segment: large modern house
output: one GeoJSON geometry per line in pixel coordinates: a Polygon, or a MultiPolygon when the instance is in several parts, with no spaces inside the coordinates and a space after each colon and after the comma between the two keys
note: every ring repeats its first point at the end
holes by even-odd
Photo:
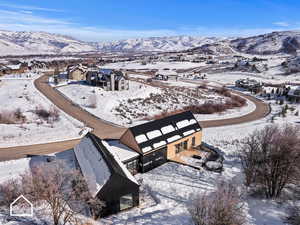
{"type": "Polygon", "coordinates": [[[103,88],[108,91],[113,91],[117,90],[119,91],[124,90],[128,90],[129,88],[129,83],[122,72],[118,70],[106,69],[100,69],[98,70],[92,70],[87,73],[86,78],[87,83],[94,86],[98,86],[103,88]]]}
{"type": "Polygon", "coordinates": [[[191,112],[187,111],[181,113],[128,128],[119,140],[102,140],[93,134],[89,133],[75,146],[74,151],[81,171],[87,183],[91,195],[105,201],[106,205],[104,215],[111,214],[139,205],[139,184],[136,180],[133,175],[139,172],[143,173],[153,169],[173,159],[182,152],[192,150],[197,146],[201,145],[202,139],[202,129],[191,112]]]}
{"type": "MultiPolygon", "coordinates": [[[[172,158],[182,151],[190,149],[201,144],[202,138],[202,129],[191,112],[187,111],[179,114],[174,115],[153,121],[129,128],[123,135],[120,140],[120,142],[140,154],[139,163],[135,163],[136,168],[134,170],[142,172],[146,172],[166,162],[167,160],[172,158]]],[[[130,161],[128,161],[131,167],[130,161]]]]}
{"type": "Polygon", "coordinates": [[[80,142],[79,144],[75,146],[74,151],[81,171],[86,181],[90,193],[92,197],[102,199],[105,203],[105,207],[101,215],[109,215],[139,205],[139,184],[133,176],[127,169],[124,164],[120,161],[118,157],[107,149],[108,145],[102,140],[89,132],[80,142]]]}

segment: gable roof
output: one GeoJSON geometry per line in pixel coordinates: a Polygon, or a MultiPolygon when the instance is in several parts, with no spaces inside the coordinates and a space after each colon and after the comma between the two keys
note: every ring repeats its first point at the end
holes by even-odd
{"type": "Polygon", "coordinates": [[[84,137],[83,137],[79,144],[75,146],[74,151],[83,175],[87,183],[90,192],[93,197],[95,197],[107,182],[111,179],[112,175],[116,173],[125,178],[130,180],[138,185],[138,183],[135,179],[130,173],[120,160],[108,151],[105,142],[100,139],[94,135],[89,133],[84,137]]]}
{"type": "Polygon", "coordinates": [[[202,129],[192,113],[190,111],[186,111],[178,114],[173,115],[157,120],[153,121],[129,128],[130,132],[132,133],[134,137],[136,142],[141,150],[141,152],[146,153],[150,151],[166,145],[177,140],[190,135],[201,130],[202,129]]]}

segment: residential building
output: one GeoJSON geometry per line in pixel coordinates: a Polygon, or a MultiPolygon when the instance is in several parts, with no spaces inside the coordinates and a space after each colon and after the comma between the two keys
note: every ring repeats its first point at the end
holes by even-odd
{"type": "Polygon", "coordinates": [[[102,212],[104,216],[116,213],[139,205],[139,184],[133,176],[127,169],[124,164],[120,161],[119,157],[111,151],[108,150],[109,146],[105,141],[100,139],[89,132],[85,137],[82,138],[79,144],[75,146],[74,151],[81,171],[86,181],[90,193],[94,198],[98,198],[105,202],[105,207],[102,212]]]}
{"type": "Polygon", "coordinates": [[[68,79],[73,80],[78,80],[76,81],[85,80],[86,78],[86,74],[88,69],[87,67],[82,65],[83,64],[78,64],[74,66],[72,65],[73,66],[68,66],[67,70],[68,74],[68,79]]]}
{"type": "Polygon", "coordinates": [[[86,80],[88,84],[101,87],[108,91],[116,91],[128,90],[129,88],[129,82],[125,77],[125,76],[122,71],[109,69],[102,69],[98,70],[94,70],[88,71],[86,78],[86,80]]]}
{"type": "MultiPolygon", "coordinates": [[[[131,169],[142,172],[146,172],[165,163],[168,160],[173,158],[182,151],[187,150],[200,145],[202,141],[202,129],[198,122],[190,111],[188,111],[178,114],[169,116],[161,119],[142,124],[137,126],[131,127],[124,133],[120,139],[120,142],[140,154],[139,163],[135,164],[134,163],[130,164],[130,168],[134,164],[137,167],[131,169]]],[[[128,161],[129,164],[132,161],[128,161]]]]}

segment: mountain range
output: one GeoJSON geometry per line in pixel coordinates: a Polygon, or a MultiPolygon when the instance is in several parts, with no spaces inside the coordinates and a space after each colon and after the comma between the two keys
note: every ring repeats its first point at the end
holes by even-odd
{"type": "Polygon", "coordinates": [[[190,49],[194,49],[211,54],[218,53],[229,53],[235,51],[251,54],[273,54],[282,53],[295,54],[300,47],[300,32],[296,31],[288,31],[276,32],[245,38],[228,38],[206,37],[177,36],[171,37],[156,37],[132,39],[108,42],[87,42],[78,40],[68,36],[43,32],[34,32],[0,31],[0,55],[17,55],[40,54],[61,54],[87,52],[102,52],[127,51],[134,52],[157,51],[161,52],[168,51],[181,51],[190,49]]]}

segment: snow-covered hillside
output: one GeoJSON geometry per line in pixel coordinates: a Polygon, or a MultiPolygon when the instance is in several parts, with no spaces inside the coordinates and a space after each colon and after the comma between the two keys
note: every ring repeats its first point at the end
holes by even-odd
{"type": "Polygon", "coordinates": [[[213,54],[217,53],[228,54],[233,54],[237,51],[242,53],[257,54],[271,54],[284,53],[293,54],[300,49],[300,32],[294,31],[288,31],[276,32],[252,37],[235,39],[229,38],[180,36],[166,37],[155,37],[131,39],[108,42],[87,42],[78,40],[71,37],[43,32],[30,32],[0,31],[0,55],[13,55],[36,54],[54,54],[95,51],[106,52],[142,52],[155,51],[159,52],[174,51],[181,51],[193,49],[199,52],[213,54]]]}
{"type": "Polygon", "coordinates": [[[274,32],[257,36],[245,38],[239,38],[235,40],[231,41],[232,47],[239,51],[244,53],[255,54],[273,54],[282,53],[295,54],[300,48],[300,31],[283,31],[281,32],[274,32]]]}
{"type": "Polygon", "coordinates": [[[77,40],[71,37],[56,34],[52,34],[44,32],[24,32],[4,31],[0,31],[0,55],[15,55],[38,54],[65,53],[72,52],[81,52],[92,51],[96,49],[92,45],[82,41],[77,40]]]}
{"type": "Polygon", "coordinates": [[[222,38],[211,37],[202,37],[180,36],[176,36],[172,37],[157,37],[145,38],[131,39],[111,42],[103,43],[99,43],[98,49],[104,51],[179,51],[197,47],[205,44],[209,44],[214,43],[218,41],[223,40],[222,38]]]}

